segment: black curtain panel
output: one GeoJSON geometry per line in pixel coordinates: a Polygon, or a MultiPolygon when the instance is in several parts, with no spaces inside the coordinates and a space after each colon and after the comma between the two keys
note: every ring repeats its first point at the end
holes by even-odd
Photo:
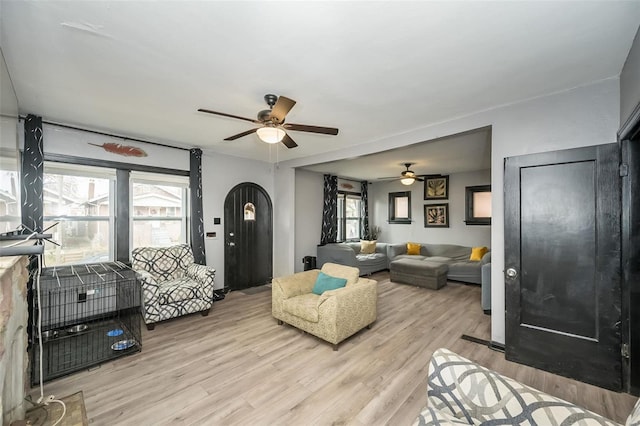
{"type": "Polygon", "coordinates": [[[23,224],[31,230],[39,232],[43,232],[43,171],[44,167],[43,160],[43,137],[42,118],[31,114],[26,117],[24,124],[24,146],[22,160],[22,171],[21,188],[22,204],[21,219],[23,224]]]}
{"type": "Polygon", "coordinates": [[[195,263],[206,265],[206,258],[204,240],[204,225],[202,201],[202,150],[195,148],[190,150],[190,174],[191,210],[191,227],[190,231],[191,235],[191,245],[193,252],[195,263]]]}
{"type": "Polygon", "coordinates": [[[321,239],[320,243],[321,245],[336,242],[337,238],[337,197],[338,181],[337,176],[324,175],[324,192],[323,213],[321,239]]]}
{"type": "Polygon", "coordinates": [[[361,184],[361,235],[363,239],[372,240],[370,233],[369,226],[369,220],[368,197],[368,181],[362,181],[361,184]]]}

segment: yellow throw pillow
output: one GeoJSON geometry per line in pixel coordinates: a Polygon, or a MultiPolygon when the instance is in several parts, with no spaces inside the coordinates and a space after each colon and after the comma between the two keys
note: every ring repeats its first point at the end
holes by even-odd
{"type": "Polygon", "coordinates": [[[471,252],[470,259],[470,260],[475,261],[481,261],[484,255],[488,252],[488,248],[483,246],[484,247],[473,247],[471,252]]]}
{"type": "Polygon", "coordinates": [[[361,240],[361,247],[360,252],[363,254],[371,254],[375,253],[377,240],[370,240],[372,241],[365,240],[361,240]]]}
{"type": "Polygon", "coordinates": [[[411,242],[407,243],[407,254],[410,255],[420,255],[421,244],[417,243],[409,243],[411,242]]]}

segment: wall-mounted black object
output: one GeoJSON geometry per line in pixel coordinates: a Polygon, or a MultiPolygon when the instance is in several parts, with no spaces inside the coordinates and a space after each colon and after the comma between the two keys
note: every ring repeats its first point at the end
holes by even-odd
{"type": "Polygon", "coordinates": [[[214,225],[218,225],[221,224],[221,220],[218,216],[218,218],[214,218],[214,225]]]}
{"type": "Polygon", "coordinates": [[[316,260],[317,260],[315,256],[304,256],[302,260],[302,261],[304,265],[304,271],[306,271],[316,269],[316,260]]]}

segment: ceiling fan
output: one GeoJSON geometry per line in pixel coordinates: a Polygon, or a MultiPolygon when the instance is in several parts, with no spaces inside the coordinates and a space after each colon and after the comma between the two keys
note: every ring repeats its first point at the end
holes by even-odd
{"type": "Polygon", "coordinates": [[[263,97],[270,108],[257,113],[257,119],[252,119],[201,108],[197,111],[211,114],[244,120],[260,125],[261,126],[223,139],[229,141],[243,137],[253,133],[257,133],[259,138],[266,143],[276,143],[281,142],[288,148],[294,148],[298,146],[294,140],[286,132],[290,130],[332,135],[337,135],[339,130],[334,128],[285,123],[285,117],[297,102],[284,96],[277,96],[273,94],[267,94],[263,97]]]}
{"type": "Polygon", "coordinates": [[[406,170],[402,171],[400,177],[381,178],[378,180],[395,180],[399,179],[403,185],[410,185],[417,181],[421,182],[425,180],[420,177],[420,175],[416,175],[413,171],[408,168],[415,163],[404,163],[406,170]]]}

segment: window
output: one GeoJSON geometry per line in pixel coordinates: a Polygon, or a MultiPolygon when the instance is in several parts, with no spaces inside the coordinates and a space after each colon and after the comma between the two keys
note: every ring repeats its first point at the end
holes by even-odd
{"type": "Polygon", "coordinates": [[[114,260],[113,238],[114,232],[114,206],[112,202],[115,188],[115,170],[104,168],[45,162],[43,180],[44,229],[50,228],[47,232],[52,234],[53,240],[60,245],[45,243],[44,259],[47,266],[80,263],[87,263],[114,260]]]}
{"type": "Polygon", "coordinates": [[[338,226],[337,241],[341,242],[351,240],[356,240],[360,239],[361,207],[361,194],[357,193],[351,193],[340,191],[338,193],[337,206],[338,226]]]}
{"type": "Polygon", "coordinates": [[[466,198],[465,221],[467,225],[491,225],[491,185],[482,185],[480,186],[476,186],[466,187],[466,198]]]}
{"type": "Polygon", "coordinates": [[[0,148],[0,233],[8,232],[16,230],[21,223],[21,216],[18,167],[18,161],[14,153],[8,152],[3,152],[0,148]]]}
{"type": "Polygon", "coordinates": [[[187,230],[188,176],[156,173],[146,173],[111,167],[106,161],[104,167],[83,165],[45,160],[43,182],[44,228],[52,227],[47,231],[59,246],[49,242],[45,243],[45,261],[47,266],[70,264],[89,263],[127,259],[130,248],[144,245],[161,246],[187,242],[187,230]]]}
{"type": "Polygon", "coordinates": [[[402,224],[411,224],[411,191],[405,191],[403,192],[397,192],[389,193],[389,223],[402,224]]]}
{"type": "Polygon", "coordinates": [[[131,246],[133,248],[144,246],[166,246],[187,242],[187,223],[188,177],[140,172],[131,172],[132,237],[131,246]]]}

